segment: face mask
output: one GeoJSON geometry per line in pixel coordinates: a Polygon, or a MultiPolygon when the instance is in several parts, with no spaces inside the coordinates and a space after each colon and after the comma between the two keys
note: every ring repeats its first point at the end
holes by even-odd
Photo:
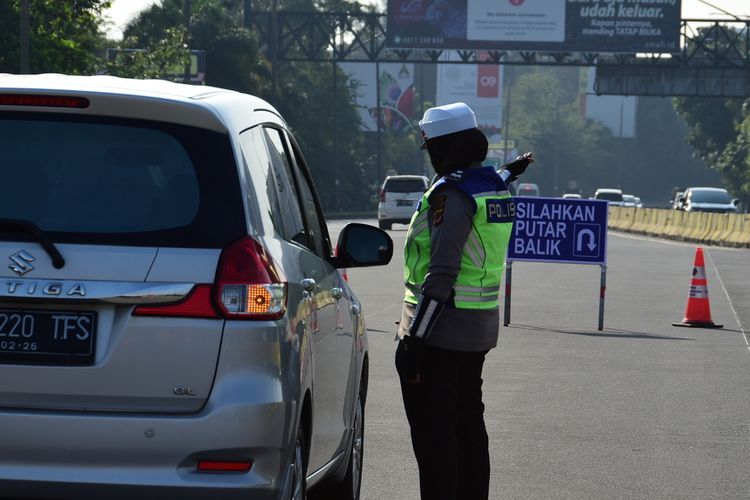
{"type": "Polygon", "coordinates": [[[433,168],[438,175],[441,176],[447,175],[451,170],[444,164],[445,160],[445,152],[440,150],[444,150],[445,148],[435,144],[428,144],[426,148],[433,168]]]}

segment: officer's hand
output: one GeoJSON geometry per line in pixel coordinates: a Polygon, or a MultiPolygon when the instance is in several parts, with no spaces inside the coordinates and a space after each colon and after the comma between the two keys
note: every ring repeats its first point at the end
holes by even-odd
{"type": "Polygon", "coordinates": [[[533,152],[527,152],[512,162],[503,166],[500,170],[501,174],[503,170],[507,170],[510,175],[506,180],[506,184],[514,181],[522,174],[523,174],[528,166],[535,161],[533,152]]]}

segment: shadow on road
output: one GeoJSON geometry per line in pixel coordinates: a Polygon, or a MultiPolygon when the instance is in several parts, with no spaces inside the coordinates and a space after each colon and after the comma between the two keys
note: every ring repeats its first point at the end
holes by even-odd
{"type": "Polygon", "coordinates": [[[605,338],[623,338],[642,339],[691,341],[693,339],[681,337],[675,337],[617,329],[610,329],[606,328],[601,332],[565,330],[518,324],[513,324],[509,326],[514,328],[544,332],[562,333],[564,334],[585,336],[605,338]]]}

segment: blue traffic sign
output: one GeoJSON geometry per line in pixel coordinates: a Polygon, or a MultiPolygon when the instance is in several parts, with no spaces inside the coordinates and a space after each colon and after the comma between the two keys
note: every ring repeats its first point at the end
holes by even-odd
{"type": "Polygon", "coordinates": [[[515,211],[515,219],[507,257],[507,261],[540,261],[566,263],[606,265],[608,203],[603,200],[595,200],[531,197],[514,197],[515,211]]]}

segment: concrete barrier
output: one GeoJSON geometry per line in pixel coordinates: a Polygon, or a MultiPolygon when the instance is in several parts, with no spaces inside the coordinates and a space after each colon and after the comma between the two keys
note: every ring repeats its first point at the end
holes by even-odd
{"type": "Polygon", "coordinates": [[[671,239],[714,245],[740,247],[750,247],[750,214],[729,214],[723,213],[689,212],[665,209],[640,208],[609,206],[609,228],[616,230],[671,239]]]}

